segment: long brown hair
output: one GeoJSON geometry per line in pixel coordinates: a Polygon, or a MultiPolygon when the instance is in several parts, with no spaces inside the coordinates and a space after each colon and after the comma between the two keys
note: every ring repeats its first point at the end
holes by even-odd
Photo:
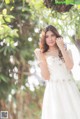
{"type": "MultiPolygon", "coordinates": [[[[56,38],[61,37],[62,37],[54,26],[50,25],[48,26],[42,31],[41,36],[40,43],[39,44],[40,48],[42,51],[44,53],[48,51],[49,47],[46,43],[46,35],[47,31],[49,31],[53,32],[56,37],[56,38]]],[[[62,54],[58,46],[57,47],[57,43],[56,46],[58,49],[59,53],[59,57],[62,58],[62,54]]]]}

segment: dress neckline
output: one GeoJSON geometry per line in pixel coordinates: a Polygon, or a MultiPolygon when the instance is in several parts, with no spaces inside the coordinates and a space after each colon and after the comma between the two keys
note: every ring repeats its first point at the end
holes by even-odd
{"type": "Polygon", "coordinates": [[[52,57],[53,58],[61,58],[57,55],[58,56],[54,55],[45,55],[46,58],[52,57]]]}
{"type": "Polygon", "coordinates": [[[57,58],[61,58],[59,56],[59,52],[58,52],[55,54],[50,54],[47,52],[46,51],[45,56],[46,58],[50,57],[57,58]]]}

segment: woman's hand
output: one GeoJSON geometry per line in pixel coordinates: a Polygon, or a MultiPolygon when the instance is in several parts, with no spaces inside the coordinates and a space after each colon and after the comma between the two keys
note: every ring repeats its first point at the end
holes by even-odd
{"type": "Polygon", "coordinates": [[[60,49],[60,50],[64,48],[64,44],[63,39],[64,38],[60,37],[56,39],[56,43],[57,45],[60,49]]]}

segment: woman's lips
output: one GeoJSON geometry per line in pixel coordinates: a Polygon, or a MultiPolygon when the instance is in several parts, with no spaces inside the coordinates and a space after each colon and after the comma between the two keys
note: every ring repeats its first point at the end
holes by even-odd
{"type": "Polygon", "coordinates": [[[49,42],[50,44],[55,42],[49,42]]]}

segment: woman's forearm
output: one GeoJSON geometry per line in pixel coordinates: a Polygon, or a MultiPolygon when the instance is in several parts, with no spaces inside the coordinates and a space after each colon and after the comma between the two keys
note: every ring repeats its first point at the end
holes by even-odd
{"type": "Polygon", "coordinates": [[[73,61],[69,54],[70,53],[66,50],[64,49],[66,48],[61,48],[61,50],[63,57],[65,61],[66,66],[70,71],[72,69],[73,65],[73,61]]]}
{"type": "Polygon", "coordinates": [[[48,71],[47,62],[45,60],[41,60],[40,64],[39,65],[41,70],[41,74],[42,76],[45,80],[49,80],[50,78],[49,69],[48,71]]]}

